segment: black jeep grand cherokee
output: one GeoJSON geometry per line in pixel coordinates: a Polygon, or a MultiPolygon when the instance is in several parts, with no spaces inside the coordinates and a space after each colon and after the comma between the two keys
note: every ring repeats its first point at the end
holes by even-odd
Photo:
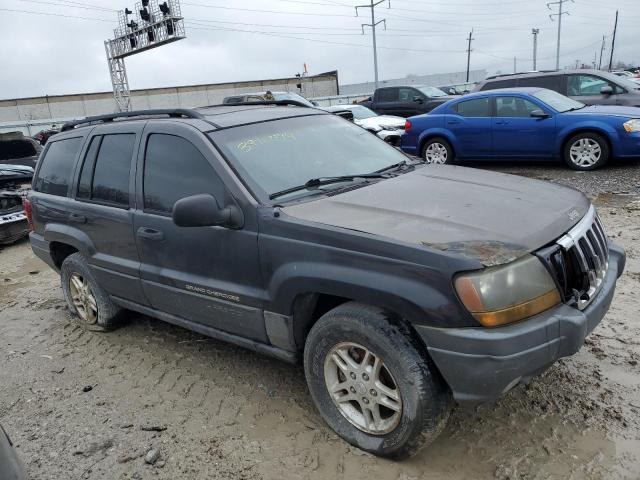
{"type": "Polygon", "coordinates": [[[398,151],[345,120],[316,109],[282,105],[211,106],[197,110],[150,111],[91,118],[65,126],[64,131],[50,139],[40,161],[26,205],[32,224],[31,243],[35,254],[61,273],[62,287],[71,311],[90,330],[113,329],[128,309],[293,362],[302,357],[311,395],[325,421],[348,442],[378,455],[399,458],[409,456],[440,433],[454,399],[460,404],[491,400],[549,367],[556,359],[575,353],[606,313],[625,262],[625,252],[608,240],[592,204],[578,191],[538,181],[459,167],[414,165],[398,151]]]}

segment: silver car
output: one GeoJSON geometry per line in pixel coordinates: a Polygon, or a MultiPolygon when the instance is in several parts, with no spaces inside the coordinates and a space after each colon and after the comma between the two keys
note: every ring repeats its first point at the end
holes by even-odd
{"type": "Polygon", "coordinates": [[[379,115],[368,108],[360,105],[347,104],[343,105],[338,105],[322,108],[329,112],[334,113],[346,110],[352,112],[354,123],[375,134],[382,139],[394,146],[398,146],[400,142],[400,137],[404,134],[405,118],[397,116],[385,115],[379,115]]]}

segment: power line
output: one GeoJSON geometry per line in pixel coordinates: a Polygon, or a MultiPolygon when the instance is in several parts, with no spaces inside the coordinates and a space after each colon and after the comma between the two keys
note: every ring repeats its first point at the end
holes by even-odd
{"type": "Polygon", "coordinates": [[[97,18],[93,17],[87,17],[71,15],[51,13],[47,12],[41,12],[24,10],[14,9],[0,8],[0,11],[4,11],[18,13],[24,13],[36,15],[40,15],[60,17],[73,19],[92,20],[104,22],[108,22],[113,24],[113,20],[97,18]]]}

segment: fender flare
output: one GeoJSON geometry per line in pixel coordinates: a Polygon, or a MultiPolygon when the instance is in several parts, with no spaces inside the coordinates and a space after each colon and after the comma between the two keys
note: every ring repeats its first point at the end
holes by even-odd
{"type": "Polygon", "coordinates": [[[45,241],[50,242],[58,242],[70,245],[88,258],[93,257],[96,253],[96,248],[89,236],[81,230],[66,225],[58,224],[47,224],[43,236],[45,241]]]}

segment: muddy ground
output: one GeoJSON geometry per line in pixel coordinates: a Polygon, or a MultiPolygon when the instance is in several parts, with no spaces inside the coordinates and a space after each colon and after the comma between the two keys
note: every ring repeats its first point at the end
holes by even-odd
{"type": "Polygon", "coordinates": [[[87,332],[73,324],[63,301],[58,276],[33,256],[26,241],[0,251],[0,422],[11,435],[32,479],[352,479],[567,479],[640,479],[640,166],[630,163],[595,172],[575,173],[560,167],[491,165],[487,168],[551,180],[580,188],[595,200],[609,235],[628,250],[628,262],[609,313],[578,354],[561,361],[528,386],[520,386],[496,403],[471,410],[456,410],[440,439],[410,461],[398,463],[375,458],[347,445],[328,429],[315,411],[306,388],[303,370],[134,313],[122,329],[106,334],[87,332]],[[160,458],[153,467],[143,459],[150,449],[159,449],[160,458]]]}

